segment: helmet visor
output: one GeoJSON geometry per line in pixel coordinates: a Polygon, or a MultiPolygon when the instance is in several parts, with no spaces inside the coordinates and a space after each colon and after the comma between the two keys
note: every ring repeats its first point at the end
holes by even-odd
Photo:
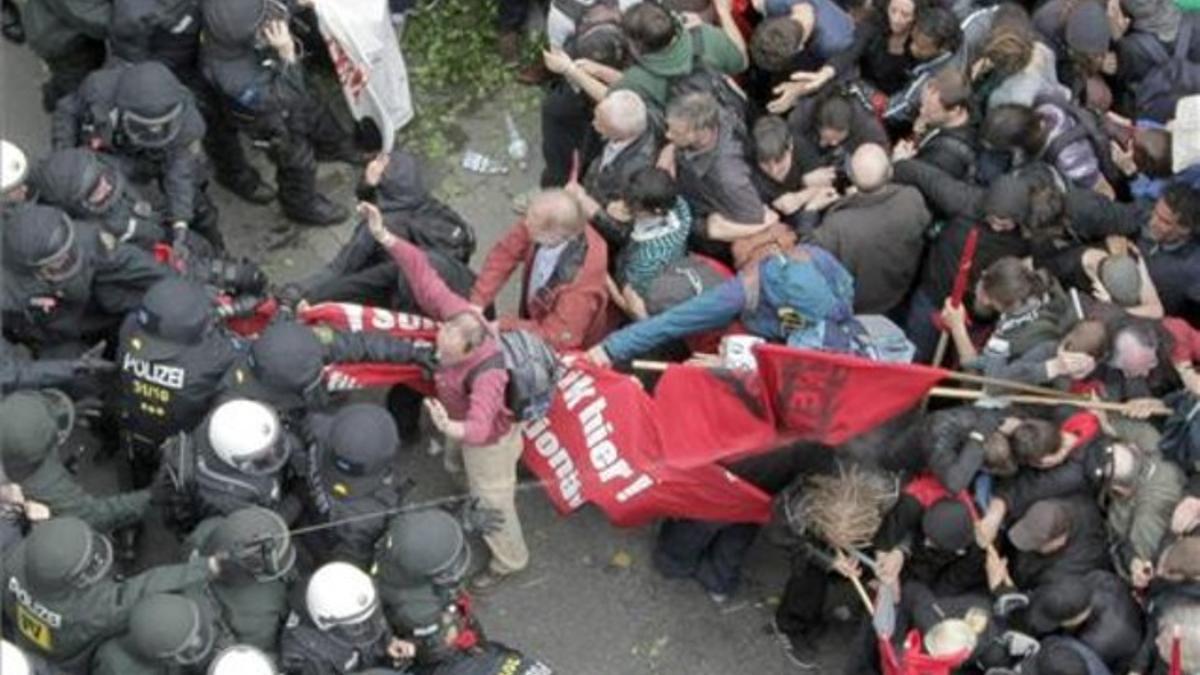
{"type": "Polygon", "coordinates": [[[186,640],[175,650],[167,653],[161,654],[160,658],[171,661],[179,665],[186,666],[202,662],[211,652],[216,637],[210,620],[203,616],[198,606],[193,604],[192,609],[193,621],[191,630],[186,640]]]}
{"type": "Polygon", "coordinates": [[[83,208],[88,212],[94,214],[102,214],[107,212],[112,206],[118,193],[116,177],[113,172],[103,171],[98,174],[96,180],[88,191],[83,203],[83,208]]]}
{"type": "Polygon", "coordinates": [[[93,533],[87,553],[70,576],[71,582],[76,588],[86,588],[103,579],[111,570],[113,562],[113,550],[110,541],[104,536],[98,533],[93,533]]]}
{"type": "Polygon", "coordinates": [[[51,283],[58,283],[69,279],[78,273],[82,265],[82,256],[76,242],[74,224],[67,220],[63,220],[66,227],[66,238],[64,243],[52,254],[34,263],[38,276],[51,283]]]}
{"type": "Polygon", "coordinates": [[[329,633],[336,638],[357,648],[368,647],[383,638],[387,631],[387,625],[379,606],[376,602],[367,616],[359,620],[332,625],[329,629],[329,633]]]}
{"type": "Polygon", "coordinates": [[[461,585],[471,564],[471,553],[470,548],[464,540],[453,558],[443,567],[435,571],[431,576],[432,584],[446,588],[452,588],[461,585]]]}
{"type": "Polygon", "coordinates": [[[143,116],[128,110],[124,111],[122,115],[122,129],[129,139],[138,146],[154,148],[164,147],[172,142],[180,132],[183,103],[178,103],[166,113],[157,117],[143,116]]]}
{"type": "Polygon", "coordinates": [[[233,458],[233,463],[236,468],[245,473],[252,475],[268,475],[278,472],[288,460],[291,453],[291,446],[285,434],[279,434],[273,441],[263,448],[256,452],[233,458]]]}

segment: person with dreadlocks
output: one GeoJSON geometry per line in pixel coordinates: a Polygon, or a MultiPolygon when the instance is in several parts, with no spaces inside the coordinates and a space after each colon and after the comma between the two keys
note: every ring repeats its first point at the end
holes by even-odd
{"type": "Polygon", "coordinates": [[[812,669],[816,663],[816,644],[823,622],[823,609],[831,570],[850,580],[861,575],[858,557],[872,541],[898,493],[895,481],[858,466],[838,463],[833,471],[813,474],[803,474],[776,497],[773,521],[768,527],[768,537],[792,551],[792,569],[771,625],[789,660],[801,668],[812,669]]]}

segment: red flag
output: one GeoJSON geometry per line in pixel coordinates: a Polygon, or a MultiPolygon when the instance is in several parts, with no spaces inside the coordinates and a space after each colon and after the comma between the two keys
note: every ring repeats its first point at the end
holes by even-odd
{"type": "Polygon", "coordinates": [[[671,365],[656,385],[654,400],[660,413],[660,429],[666,442],[666,463],[679,468],[688,468],[710,464],[748,452],[773,448],[780,437],[761,378],[755,372],[671,365]]]}
{"type": "Polygon", "coordinates": [[[946,371],[926,366],[885,363],[837,353],[795,349],[776,345],[760,345],[755,349],[760,371],[778,424],[783,433],[798,435],[798,440],[808,440],[830,445],[838,445],[889,420],[912,407],[945,376],[946,371]]]}
{"type": "Polygon", "coordinates": [[[669,516],[731,522],[766,522],[770,516],[770,496],[713,463],[687,470],[672,467],[664,461],[664,445],[655,403],[635,380],[625,375],[576,362],[558,382],[558,393],[546,418],[523,425],[524,461],[543,482],[557,510],[566,514],[589,502],[601,508],[616,526],[636,526],[657,518],[669,516]]]}
{"type": "Polygon", "coordinates": [[[348,303],[322,303],[305,308],[298,312],[298,318],[302,323],[326,325],[334,329],[355,332],[366,331],[387,332],[397,337],[431,340],[435,338],[439,323],[433,320],[422,316],[373,307],[348,303]]]}
{"type": "MultiPolygon", "coordinates": [[[[962,306],[976,253],[979,235],[979,227],[972,227],[968,235],[961,253],[949,300],[954,307],[962,306]]],[[[935,327],[940,331],[944,332],[948,331],[941,316],[942,307],[938,307],[933,311],[931,319],[935,327]]],[[[967,318],[969,326],[970,318],[968,314],[967,318]]]]}
{"type": "Polygon", "coordinates": [[[877,637],[881,663],[884,675],[949,675],[969,658],[971,651],[966,649],[944,656],[934,656],[924,652],[920,633],[912,629],[906,636],[903,653],[898,655],[888,638],[881,636],[877,637]]]}
{"type": "Polygon", "coordinates": [[[1172,638],[1170,663],[1169,666],[1169,675],[1183,675],[1182,664],[1182,651],[1181,638],[1177,627],[1172,638]]]}

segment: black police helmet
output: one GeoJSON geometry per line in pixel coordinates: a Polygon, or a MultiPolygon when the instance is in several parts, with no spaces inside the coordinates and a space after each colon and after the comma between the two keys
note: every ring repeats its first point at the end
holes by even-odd
{"type": "Polygon", "coordinates": [[[161,593],[142,598],[134,607],[129,618],[129,635],[131,644],[141,655],[158,663],[182,666],[189,666],[203,662],[213,650],[215,638],[211,617],[206,616],[197,603],[190,599],[180,595],[161,593]]]}
{"type": "Polygon", "coordinates": [[[203,286],[187,280],[176,278],[167,278],[153,285],[145,294],[135,315],[139,325],[149,334],[175,344],[190,345],[199,343],[209,331],[213,322],[213,301],[203,286]]]}
{"type": "Polygon", "coordinates": [[[66,213],[54,207],[25,203],[6,210],[2,229],[5,264],[33,273],[51,282],[61,282],[75,275],[83,264],[76,240],[76,227],[66,213]]]}
{"type": "Polygon", "coordinates": [[[147,61],[126,68],[121,74],[117,85],[116,98],[120,107],[120,119],[121,129],[131,141],[140,146],[155,148],[167,146],[178,136],[183,124],[183,115],[189,93],[165,65],[156,61],[147,61]]]}
{"type": "Polygon", "coordinates": [[[55,518],[35,525],[26,542],[26,572],[31,590],[35,593],[50,595],[73,592],[90,586],[106,577],[112,568],[113,550],[110,541],[78,518],[68,516],[55,518]]]}

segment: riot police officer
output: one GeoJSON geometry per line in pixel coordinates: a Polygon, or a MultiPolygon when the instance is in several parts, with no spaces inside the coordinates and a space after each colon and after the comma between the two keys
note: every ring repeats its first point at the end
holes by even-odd
{"type": "Polygon", "coordinates": [[[63,387],[79,379],[88,379],[96,375],[115,372],[116,365],[100,356],[105,346],[103,342],[95,345],[76,358],[58,359],[31,359],[17,346],[0,336],[0,395],[6,395],[16,390],[63,387]]]}
{"type": "Polygon", "coordinates": [[[382,614],[376,589],[371,578],[359,568],[344,562],[331,562],[318,569],[307,582],[302,607],[295,608],[289,617],[281,641],[281,666],[288,675],[340,675],[361,669],[379,666],[394,666],[413,655],[414,647],[412,643],[400,640],[392,635],[382,614]]]}
{"type": "Polygon", "coordinates": [[[26,31],[29,45],[46,64],[50,77],[42,86],[42,104],[45,111],[50,112],[61,98],[74,92],[89,73],[101,67],[106,59],[105,41],[111,16],[111,3],[107,0],[68,0],[64,2],[21,2],[21,14],[26,31]]]}
{"type": "Polygon", "coordinates": [[[108,540],[76,517],[60,517],[35,525],[28,538],[4,554],[4,613],[14,630],[17,645],[43,657],[66,673],[84,674],[94,651],[102,641],[124,630],[134,604],[144,595],[181,589],[220,573],[222,556],[193,560],[185,564],[158,567],[122,581],[112,579],[113,551],[108,540]]]}
{"type": "Polygon", "coordinates": [[[378,541],[374,570],[385,615],[390,625],[401,634],[417,642],[417,662],[426,665],[447,661],[455,654],[482,642],[482,631],[472,615],[463,587],[471,562],[471,551],[462,527],[454,517],[441,509],[426,509],[396,515],[388,522],[386,535],[378,541]]]}
{"type": "Polygon", "coordinates": [[[203,71],[221,94],[232,115],[255,142],[265,146],[275,167],[279,201],[285,215],[296,222],[317,225],[331,225],[345,220],[349,215],[348,209],[327,199],[316,188],[317,152],[331,157],[353,155],[348,149],[349,138],[329,113],[329,109],[316,100],[305,84],[303,66],[298,58],[296,45],[287,25],[286,5],[272,0],[203,0],[205,36],[201,54],[203,71]]]}
{"type": "Polygon", "coordinates": [[[92,661],[91,675],[170,675],[181,672],[200,672],[222,647],[233,645],[232,638],[219,613],[202,598],[198,601],[178,594],[160,593],[142,598],[132,609],[126,634],[107,641],[99,647],[92,661]]]}
{"type": "Polygon", "coordinates": [[[117,414],[121,424],[122,442],[132,463],[134,484],[140,487],[148,484],[157,468],[159,448],[170,436],[194,429],[209,410],[218,393],[221,379],[236,360],[239,346],[231,336],[216,325],[213,299],[202,285],[182,279],[166,279],[152,286],[143,297],[138,309],[127,316],[121,328],[117,357],[120,370],[116,401],[117,414]]]}
{"type": "Polygon", "coordinates": [[[6,476],[20,485],[25,497],[46,505],[54,516],[71,516],[81,519],[93,528],[106,532],[138,522],[143,517],[150,495],[145,491],[98,497],[88,494],[62,464],[58,450],[70,433],[74,415],[72,402],[60,392],[48,390],[37,392],[17,392],[0,401],[0,456],[6,476]]]}
{"type": "Polygon", "coordinates": [[[207,193],[208,167],[202,144],[206,129],[192,95],[162,63],[151,61],[132,65],[114,65],[89,75],[76,93],[60,100],[53,115],[53,144],[56,149],[84,146],[110,155],[136,184],[159,186],[165,199],[165,213],[176,231],[190,227],[220,249],[223,243],[217,224],[217,210],[207,193]]]}
{"type": "Polygon", "coordinates": [[[145,290],[156,282],[174,274],[168,267],[158,264],[147,252],[117,241],[89,223],[75,222],[60,210],[49,206],[26,204],[4,211],[3,325],[6,335],[36,350],[38,358],[75,358],[85,351],[84,344],[91,344],[112,334],[126,314],[137,306],[145,290]]]}
{"type": "Polygon", "coordinates": [[[211,661],[207,675],[279,675],[271,658],[261,651],[251,646],[238,644],[223,650],[211,661]]]}
{"type": "Polygon", "coordinates": [[[335,527],[309,532],[299,541],[307,554],[308,570],[334,559],[349,562],[365,569],[370,565],[375,544],[386,529],[386,517],[360,518],[365,515],[384,513],[399,506],[405,486],[399,485],[393,469],[399,446],[399,437],[395,422],[385,408],[369,403],[354,403],[341,408],[333,415],[314,415],[309,428],[314,440],[306,452],[293,455],[294,472],[304,481],[299,497],[303,508],[298,525],[306,527],[331,523],[343,523],[335,527]]]}
{"type": "Polygon", "coordinates": [[[0,208],[12,203],[20,203],[28,198],[28,188],[26,184],[29,168],[27,156],[18,146],[8,140],[0,139],[0,208]]]}
{"type": "Polygon", "coordinates": [[[151,488],[155,505],[163,510],[164,521],[178,534],[186,534],[205,518],[227,515],[247,506],[277,507],[282,497],[283,470],[298,441],[283,428],[275,411],[264,403],[243,399],[233,399],[218,405],[192,433],[180,433],[163,444],[159,471],[151,488]]]}
{"type": "Polygon", "coordinates": [[[305,326],[289,320],[281,320],[272,324],[252,343],[249,353],[227,373],[222,383],[224,395],[251,398],[267,402],[274,406],[292,429],[301,429],[308,412],[327,408],[331,402],[324,380],[324,366],[328,363],[374,362],[379,363],[417,363],[432,370],[433,348],[428,344],[412,340],[396,338],[380,333],[349,333],[305,326]]]}
{"type": "Polygon", "coordinates": [[[39,202],[59,208],[74,219],[94,221],[119,242],[128,242],[148,250],[159,242],[170,241],[170,234],[163,225],[163,216],[130,183],[121,168],[109,157],[85,148],[67,148],[53,151],[35,167],[30,177],[31,186],[39,202]]]}
{"type": "Polygon", "coordinates": [[[214,168],[217,181],[242,198],[254,203],[267,204],[276,197],[273,188],[262,181],[257,171],[248,161],[239,139],[237,128],[224,106],[220,96],[199,70],[199,56],[202,19],[199,0],[114,0],[109,43],[114,57],[130,63],[154,60],[163,63],[192,93],[207,128],[203,143],[214,168]]]}
{"type": "Polygon", "coordinates": [[[288,615],[288,585],[295,575],[296,551],[292,544],[287,525],[276,512],[260,507],[247,507],[222,518],[209,519],[200,524],[188,539],[188,547],[196,557],[210,556],[222,551],[259,551],[258,555],[243,556],[236,564],[227,564],[220,578],[190,588],[184,593],[190,597],[205,596],[219,609],[237,642],[267,654],[277,654],[279,634],[288,615]]]}
{"type": "Polygon", "coordinates": [[[23,651],[14,644],[6,640],[0,640],[0,673],[7,675],[55,675],[55,671],[43,660],[23,651]]]}

